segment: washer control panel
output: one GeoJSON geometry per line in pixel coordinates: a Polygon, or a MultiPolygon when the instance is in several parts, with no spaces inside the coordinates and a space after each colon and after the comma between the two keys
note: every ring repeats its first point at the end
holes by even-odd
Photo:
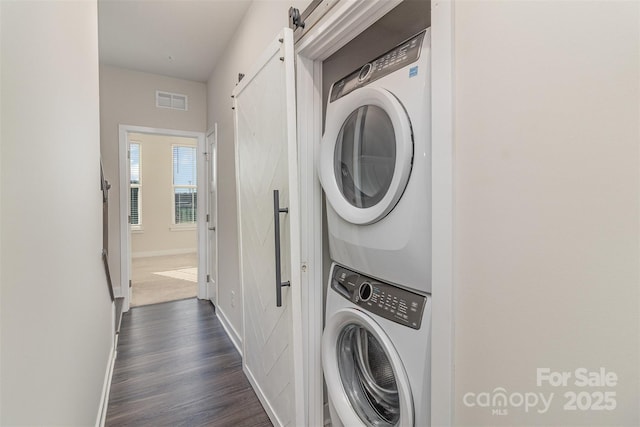
{"type": "Polygon", "coordinates": [[[422,45],[425,35],[424,31],[415,36],[363,66],[342,79],[334,83],[330,96],[330,102],[332,102],[356,89],[385,76],[401,68],[418,60],[419,59],[422,45]]]}
{"type": "Polygon", "coordinates": [[[381,317],[414,329],[420,329],[425,305],[427,301],[427,297],[372,278],[335,264],[331,280],[331,287],[342,296],[358,306],[381,317]]]}

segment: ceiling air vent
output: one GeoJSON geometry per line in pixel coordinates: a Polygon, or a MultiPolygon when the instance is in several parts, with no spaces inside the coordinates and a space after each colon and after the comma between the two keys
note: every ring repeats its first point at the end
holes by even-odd
{"type": "Polygon", "coordinates": [[[160,91],[156,91],[156,107],[163,108],[167,108],[181,110],[186,112],[188,104],[188,99],[186,95],[166,92],[160,91]]]}

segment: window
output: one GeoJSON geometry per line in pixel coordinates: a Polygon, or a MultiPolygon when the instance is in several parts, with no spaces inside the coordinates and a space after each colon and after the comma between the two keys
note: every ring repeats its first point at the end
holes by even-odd
{"type": "Polygon", "coordinates": [[[174,217],[174,224],[194,225],[196,221],[197,202],[196,179],[196,147],[188,146],[175,145],[172,147],[173,167],[173,195],[174,217]]]}
{"type": "Polygon", "coordinates": [[[142,222],[141,213],[141,147],[140,143],[135,143],[131,142],[129,147],[130,167],[130,223],[132,229],[141,229],[142,222]]]}

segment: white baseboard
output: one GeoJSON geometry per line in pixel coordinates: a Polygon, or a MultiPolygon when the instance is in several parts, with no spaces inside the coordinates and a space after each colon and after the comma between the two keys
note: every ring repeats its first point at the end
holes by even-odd
{"type": "Polygon", "coordinates": [[[110,390],[117,353],[117,336],[116,334],[107,363],[106,371],[98,413],[96,421],[96,427],[104,427],[106,419],[110,390]]]}
{"type": "Polygon", "coordinates": [[[238,333],[229,321],[227,317],[218,305],[214,308],[218,317],[225,331],[231,340],[241,357],[243,356],[242,345],[242,339],[238,333]]]}
{"type": "Polygon", "coordinates": [[[132,253],[132,258],[138,258],[159,256],[178,255],[184,254],[197,253],[197,248],[186,248],[184,249],[174,249],[158,251],[133,252],[132,253]]]}
{"type": "Polygon", "coordinates": [[[249,368],[243,362],[243,370],[245,374],[253,388],[265,411],[269,417],[273,425],[276,426],[282,427],[283,425],[282,421],[276,416],[275,412],[266,398],[262,390],[257,383],[253,374],[249,368]]]}

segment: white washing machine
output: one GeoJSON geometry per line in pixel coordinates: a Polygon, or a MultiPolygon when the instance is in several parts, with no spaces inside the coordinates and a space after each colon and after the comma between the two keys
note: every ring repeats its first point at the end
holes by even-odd
{"type": "Polygon", "coordinates": [[[325,132],[320,147],[319,176],[326,195],[330,254],[333,261],[379,278],[427,293],[431,292],[431,181],[430,30],[427,29],[332,85],[327,107],[325,132]]]}
{"type": "Polygon", "coordinates": [[[328,393],[332,426],[421,427],[430,426],[430,337],[431,297],[401,288],[358,273],[334,263],[332,267],[330,283],[327,297],[326,324],[322,340],[322,361],[328,393]]]}

